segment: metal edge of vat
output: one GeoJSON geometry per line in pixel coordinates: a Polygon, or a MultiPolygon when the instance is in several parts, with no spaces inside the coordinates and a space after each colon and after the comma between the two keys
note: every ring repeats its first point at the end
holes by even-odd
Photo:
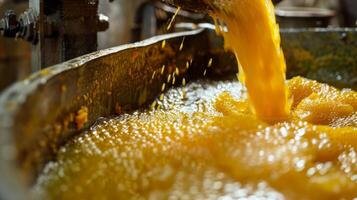
{"type": "Polygon", "coordinates": [[[165,71],[175,71],[176,66],[185,75],[187,61],[192,63],[192,70],[198,70],[209,58],[206,52],[215,48],[210,47],[209,40],[204,36],[205,29],[200,28],[189,31],[159,36],[140,42],[99,51],[54,66],[33,75],[27,79],[11,86],[0,97],[0,190],[0,198],[11,199],[28,199],[27,185],[33,183],[34,177],[42,168],[44,164],[51,160],[51,157],[66,140],[81,131],[76,129],[74,119],[75,111],[80,109],[82,105],[89,108],[89,119],[86,128],[95,122],[98,117],[107,116],[120,112],[133,109],[152,100],[160,93],[162,81],[165,77],[157,74],[158,80],[152,81],[153,72],[161,70],[163,65],[167,65],[165,71]],[[185,46],[182,52],[178,49],[184,41],[190,44],[185,46]]]}

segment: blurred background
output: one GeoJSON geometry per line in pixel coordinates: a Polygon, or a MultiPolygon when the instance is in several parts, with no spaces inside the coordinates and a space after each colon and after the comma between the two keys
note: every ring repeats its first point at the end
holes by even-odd
{"type": "MultiPolygon", "coordinates": [[[[51,0],[0,0],[0,13],[4,14],[1,24],[0,51],[0,92],[15,81],[23,79],[34,72],[57,63],[97,50],[134,42],[167,32],[166,28],[169,20],[175,12],[177,8],[166,5],[159,0],[155,1],[143,0],[51,0]],[[88,23],[81,29],[82,24],[94,14],[83,15],[73,14],[78,10],[62,11],[67,8],[63,5],[74,5],[74,2],[90,4],[89,11],[94,5],[94,13],[96,21],[95,27],[88,23]],[[37,10],[38,25],[42,31],[35,41],[30,33],[32,26],[26,26],[26,23],[32,25],[31,14],[20,15],[29,9],[35,9],[39,2],[45,2],[43,8],[37,10]],[[24,27],[11,32],[14,25],[24,27]],[[26,20],[16,21],[19,17],[26,20]],[[11,9],[13,14],[8,14],[11,9]]],[[[277,19],[280,24],[281,28],[344,27],[357,27],[357,0],[284,0],[277,5],[276,10],[277,19]]],[[[209,17],[205,15],[182,10],[178,14],[176,22],[190,22],[194,23],[211,22],[209,17]]]]}

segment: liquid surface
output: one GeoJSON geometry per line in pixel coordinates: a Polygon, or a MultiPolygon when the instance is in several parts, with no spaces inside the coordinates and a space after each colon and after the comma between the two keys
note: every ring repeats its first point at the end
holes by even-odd
{"type": "Polygon", "coordinates": [[[273,6],[269,0],[226,0],[222,9],[213,14],[228,27],[228,32],[223,33],[227,47],[233,49],[240,64],[240,81],[245,84],[247,89],[237,82],[203,82],[193,83],[186,87],[171,90],[157,101],[158,109],[138,112],[111,119],[102,119],[89,131],[80,135],[60,150],[56,161],[48,164],[32,190],[39,198],[50,199],[335,199],[357,199],[357,93],[352,91],[340,91],[326,85],[296,77],[285,84],[285,62],[280,46],[279,29],[275,22],[273,6]],[[293,102],[289,102],[288,91],[291,92],[293,102]],[[265,122],[280,122],[273,125],[265,122]]]}
{"type": "MultiPolygon", "coordinates": [[[[212,7],[221,9],[216,10],[212,15],[228,28],[228,32],[222,31],[225,41],[226,47],[233,50],[239,63],[239,80],[247,86],[251,108],[258,117],[267,121],[273,122],[285,120],[289,117],[291,103],[289,102],[288,91],[285,84],[286,76],[286,66],[284,56],[280,46],[280,37],[279,28],[275,21],[274,7],[271,0],[206,0],[220,5],[212,5],[212,7]]],[[[223,26],[216,26],[219,29],[223,26]]]]}
{"type": "Polygon", "coordinates": [[[334,199],[352,199],[357,197],[357,93],[349,90],[340,91],[326,85],[300,78],[293,78],[287,85],[293,97],[291,120],[272,125],[260,120],[250,111],[245,88],[238,82],[233,81],[217,82],[199,82],[191,83],[184,87],[169,90],[162,100],[156,100],[161,109],[141,111],[110,119],[102,119],[88,131],[75,138],[60,150],[56,161],[48,164],[32,190],[35,194],[46,199],[334,199]]]}

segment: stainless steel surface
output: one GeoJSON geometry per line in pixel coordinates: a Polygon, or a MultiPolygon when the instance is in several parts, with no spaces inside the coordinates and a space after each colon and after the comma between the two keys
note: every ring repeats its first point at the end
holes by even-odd
{"type": "Polygon", "coordinates": [[[104,13],[109,17],[109,21],[110,25],[108,31],[98,33],[98,49],[104,49],[124,44],[127,44],[131,42],[131,38],[132,30],[135,25],[135,14],[142,3],[148,0],[115,0],[111,2],[105,0],[101,0],[99,3],[99,12],[104,13]]]}
{"type": "Polygon", "coordinates": [[[311,7],[278,7],[275,12],[278,16],[289,17],[333,17],[335,14],[335,12],[331,10],[319,8],[311,7]]]}
{"type": "Polygon", "coordinates": [[[333,11],[328,9],[311,7],[289,7],[279,6],[275,9],[275,13],[277,17],[277,21],[280,27],[285,28],[291,28],[324,27],[328,27],[330,24],[330,20],[337,14],[333,11]]]}

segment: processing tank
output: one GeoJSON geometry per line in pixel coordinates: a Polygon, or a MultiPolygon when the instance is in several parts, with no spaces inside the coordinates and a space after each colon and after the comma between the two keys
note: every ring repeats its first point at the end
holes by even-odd
{"type": "MultiPolygon", "coordinates": [[[[60,147],[73,137],[91,126],[98,118],[116,115],[147,107],[161,92],[161,87],[166,77],[158,75],[158,79],[152,80],[153,73],[165,66],[169,71],[178,68],[180,76],[177,78],[184,78],[189,81],[201,78],[222,80],[234,78],[237,71],[236,62],[233,54],[223,49],[223,39],[216,35],[211,24],[202,24],[198,26],[187,25],[181,25],[181,32],[159,36],[140,42],[99,51],[56,65],[31,76],[27,79],[13,85],[0,96],[0,197],[6,199],[29,199],[28,192],[46,163],[54,159],[60,147]],[[89,109],[88,120],[83,127],[78,127],[74,119],[83,106],[89,109]],[[203,76],[205,67],[212,60],[212,66],[207,73],[207,76],[203,76]],[[186,68],[187,62],[191,63],[191,68],[186,68]]],[[[284,50],[288,64],[288,76],[294,76],[299,75],[325,82],[340,88],[357,88],[357,29],[305,29],[303,30],[284,30],[282,34],[284,50]]]]}

